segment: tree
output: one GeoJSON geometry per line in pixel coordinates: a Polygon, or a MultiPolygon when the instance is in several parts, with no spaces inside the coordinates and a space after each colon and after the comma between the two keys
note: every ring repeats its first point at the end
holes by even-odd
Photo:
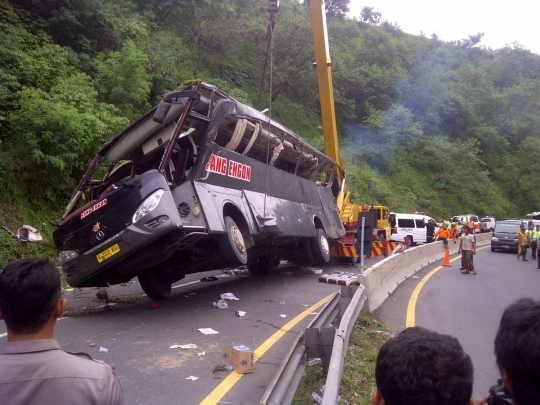
{"type": "Polygon", "coordinates": [[[364,6],[362,9],[360,17],[361,21],[368,24],[375,25],[379,25],[382,15],[379,11],[375,11],[373,7],[364,6]]]}

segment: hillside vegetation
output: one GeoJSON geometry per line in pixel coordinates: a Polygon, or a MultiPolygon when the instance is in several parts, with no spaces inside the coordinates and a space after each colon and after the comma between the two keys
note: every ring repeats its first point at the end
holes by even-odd
{"type": "MultiPolygon", "coordinates": [[[[262,109],[269,105],[268,81],[270,68],[264,69],[268,48],[266,0],[44,0],[40,1],[0,0],[0,171],[0,222],[14,228],[26,223],[42,228],[48,242],[36,247],[22,247],[2,231],[0,266],[18,254],[52,254],[50,222],[56,222],[89,157],[107,140],[157,102],[166,93],[198,78],[215,84],[243,102],[262,109]]],[[[429,38],[406,34],[367,7],[357,21],[329,16],[329,29],[341,147],[348,169],[348,183],[356,202],[388,204],[394,211],[423,210],[436,217],[469,212],[505,217],[521,215],[540,207],[540,192],[535,182],[540,171],[540,57],[515,44],[497,51],[481,47],[481,34],[447,44],[434,35],[429,38]]],[[[303,136],[316,147],[324,149],[320,123],[317,80],[312,64],[314,57],[309,8],[295,0],[282,0],[277,20],[273,61],[273,117],[303,136]]]]}

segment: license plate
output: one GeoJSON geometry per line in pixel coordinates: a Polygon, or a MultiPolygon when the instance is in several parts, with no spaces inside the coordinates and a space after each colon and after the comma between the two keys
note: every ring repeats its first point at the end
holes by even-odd
{"type": "Polygon", "coordinates": [[[120,252],[119,244],[115,244],[113,245],[107,249],[96,255],[96,257],[99,263],[101,263],[116,254],[120,252]]]}

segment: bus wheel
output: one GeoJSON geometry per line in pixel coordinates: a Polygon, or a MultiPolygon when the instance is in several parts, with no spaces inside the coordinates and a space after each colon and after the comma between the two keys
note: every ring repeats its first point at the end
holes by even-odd
{"type": "Polygon", "coordinates": [[[314,257],[317,263],[321,264],[328,263],[330,259],[330,248],[328,240],[325,233],[323,229],[316,229],[316,237],[311,240],[311,249],[314,257]]]}
{"type": "Polygon", "coordinates": [[[234,220],[230,217],[227,216],[224,218],[226,234],[219,237],[219,244],[223,255],[231,266],[237,266],[246,264],[248,256],[244,238],[240,229],[234,220]]]}
{"type": "Polygon", "coordinates": [[[169,297],[171,293],[172,288],[171,283],[163,278],[161,272],[155,268],[151,268],[138,275],[138,279],[144,292],[146,293],[148,297],[155,301],[162,300],[169,297]]]}
{"type": "Polygon", "coordinates": [[[247,268],[250,273],[255,275],[258,274],[266,274],[273,271],[277,268],[277,264],[274,258],[265,257],[261,257],[251,262],[247,262],[247,268]]]}

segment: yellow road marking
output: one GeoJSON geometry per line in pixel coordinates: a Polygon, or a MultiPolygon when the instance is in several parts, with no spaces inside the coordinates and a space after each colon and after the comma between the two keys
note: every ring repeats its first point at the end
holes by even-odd
{"type": "MultiPolygon", "coordinates": [[[[314,311],[330,300],[333,295],[332,293],[298,315],[286,324],[271,336],[254,351],[254,362],[256,362],[276,343],[288,332],[296,325],[314,311]]],[[[232,371],[199,405],[216,405],[240,379],[243,375],[236,372],[237,371],[232,371]]]]}
{"type": "MultiPolygon", "coordinates": [[[[420,282],[416,287],[413,292],[410,298],[407,311],[406,318],[406,327],[415,327],[415,318],[416,304],[420,293],[423,287],[432,276],[441,269],[444,267],[442,266],[438,266],[427,274],[420,282]]],[[[451,263],[461,258],[461,255],[450,260],[451,263]]],[[[477,251],[486,248],[490,246],[485,246],[487,247],[478,248],[477,251]]]]}

